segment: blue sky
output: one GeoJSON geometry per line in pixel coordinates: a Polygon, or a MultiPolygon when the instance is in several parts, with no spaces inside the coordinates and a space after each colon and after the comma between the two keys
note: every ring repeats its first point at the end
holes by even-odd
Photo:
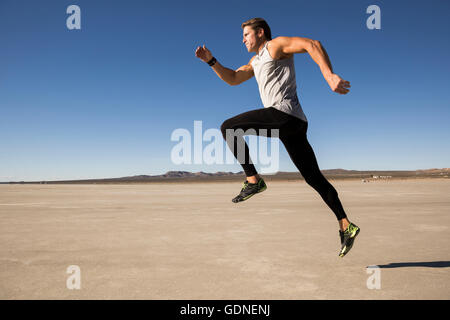
{"type": "MultiPolygon", "coordinates": [[[[241,22],[254,17],[264,17],[271,27],[273,36],[299,36],[320,40],[330,57],[335,73],[351,83],[351,92],[344,96],[331,92],[317,66],[307,53],[295,55],[298,95],[309,122],[308,138],[316,154],[321,169],[340,168],[358,170],[407,170],[450,167],[450,68],[449,1],[226,1],[81,1],[37,1],[1,0],[0,9],[0,181],[30,181],[117,177],[142,174],[160,174],[170,170],[203,171],[241,171],[240,165],[176,165],[171,162],[170,153],[176,142],[170,140],[171,133],[179,127],[193,131],[194,120],[203,120],[203,129],[218,128],[224,120],[245,111],[262,107],[255,78],[232,88],[218,78],[210,67],[196,58],[193,51],[204,43],[224,66],[235,69],[248,62],[251,57],[242,43],[241,22]],[[76,3],[81,9],[81,30],[68,30],[66,7],[76,3]],[[366,7],[376,3],[381,9],[381,30],[368,30],[366,7]]],[[[281,144],[281,171],[297,171],[281,144]]]]}

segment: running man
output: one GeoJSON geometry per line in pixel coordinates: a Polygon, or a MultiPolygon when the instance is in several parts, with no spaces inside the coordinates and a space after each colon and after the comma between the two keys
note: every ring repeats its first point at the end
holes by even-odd
{"type": "Polygon", "coordinates": [[[248,147],[242,135],[234,135],[231,139],[226,133],[252,129],[256,130],[256,135],[262,135],[258,130],[262,129],[270,137],[270,129],[278,129],[279,138],[283,143],[290,157],[307,183],[318,192],[326,203],[334,213],[339,223],[341,244],[340,257],[344,257],[349,251],[353,245],[354,240],[360,231],[359,227],[349,221],[340,201],[336,190],[321,173],[314,152],[307,139],[307,132],[308,122],[297,97],[295,72],[293,55],[297,53],[308,53],[318,65],[331,90],[339,94],[345,94],[349,93],[350,83],[334,73],[327,53],[319,41],[300,37],[286,37],[282,36],[272,39],[270,28],[263,18],[254,18],[242,23],[243,35],[243,41],[248,51],[256,53],[250,60],[248,64],[234,70],[222,66],[205,46],[196,48],[195,55],[201,60],[209,64],[220,79],[233,86],[241,83],[255,76],[264,108],[248,111],[231,118],[223,122],[221,129],[223,136],[234,155],[241,165],[246,175],[246,179],[240,192],[232,201],[236,203],[247,200],[254,195],[267,189],[265,182],[258,174],[250,159],[248,147]],[[244,145],[245,151],[245,159],[238,155],[238,145],[244,145]]]}

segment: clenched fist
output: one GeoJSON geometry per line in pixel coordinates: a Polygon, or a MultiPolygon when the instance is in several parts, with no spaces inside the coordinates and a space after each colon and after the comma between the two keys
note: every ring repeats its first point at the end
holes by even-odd
{"type": "Polygon", "coordinates": [[[203,47],[198,46],[195,52],[196,57],[200,58],[202,61],[207,62],[211,60],[213,56],[212,55],[210,51],[203,44],[203,47]]]}
{"type": "Polygon", "coordinates": [[[345,94],[349,92],[350,84],[350,82],[344,80],[336,74],[331,74],[327,79],[327,81],[332,91],[342,94],[345,94]]]}

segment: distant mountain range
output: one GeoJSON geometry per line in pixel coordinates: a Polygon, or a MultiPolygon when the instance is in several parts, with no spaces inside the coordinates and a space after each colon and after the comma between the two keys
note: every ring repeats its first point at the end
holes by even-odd
{"type": "MultiPolygon", "coordinates": [[[[39,184],[58,183],[63,184],[84,183],[134,183],[157,182],[193,182],[198,181],[205,182],[209,182],[225,180],[244,180],[245,178],[243,171],[235,173],[231,172],[218,172],[214,173],[179,171],[169,171],[164,174],[158,175],[140,175],[115,178],[95,179],[73,180],[43,181],[35,181],[27,182],[23,181],[9,182],[0,182],[0,184],[15,183],[26,183],[39,184]]],[[[375,170],[369,171],[363,171],[339,169],[320,170],[328,179],[353,179],[357,178],[364,179],[379,179],[402,178],[449,178],[450,172],[450,168],[446,168],[438,169],[435,168],[431,169],[410,171],[379,171],[375,170]]],[[[280,172],[270,175],[263,175],[265,180],[298,180],[303,178],[299,172],[280,172]]]]}
{"type": "Polygon", "coordinates": [[[166,178],[176,178],[197,177],[212,177],[229,176],[240,175],[244,173],[241,171],[237,173],[229,172],[218,172],[214,173],[198,172],[192,173],[194,172],[182,171],[169,171],[164,174],[160,175],[152,175],[154,176],[146,175],[142,175],[132,176],[117,178],[115,179],[126,180],[139,180],[143,179],[166,178]]]}

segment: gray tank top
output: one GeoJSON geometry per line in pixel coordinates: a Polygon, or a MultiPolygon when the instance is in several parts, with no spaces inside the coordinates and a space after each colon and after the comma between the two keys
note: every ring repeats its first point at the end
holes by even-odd
{"type": "Polygon", "coordinates": [[[277,60],[272,59],[267,48],[268,41],[251,62],[258,85],[262,102],[265,108],[272,107],[301,119],[301,120],[308,122],[299,101],[296,90],[296,82],[294,62],[293,56],[287,59],[277,60]]]}

